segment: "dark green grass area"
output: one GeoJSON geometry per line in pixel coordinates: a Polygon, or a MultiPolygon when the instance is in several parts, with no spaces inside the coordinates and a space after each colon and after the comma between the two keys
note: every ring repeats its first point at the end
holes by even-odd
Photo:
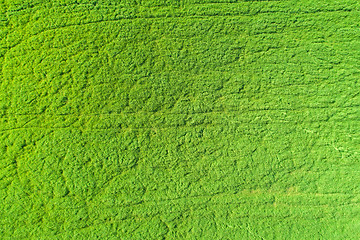
{"type": "Polygon", "coordinates": [[[292,1],[182,0],[126,1],[114,0],[82,1],[0,0],[0,239],[115,239],[134,240],[163,239],[337,239],[360,239],[360,3],[354,0],[292,1]]]}

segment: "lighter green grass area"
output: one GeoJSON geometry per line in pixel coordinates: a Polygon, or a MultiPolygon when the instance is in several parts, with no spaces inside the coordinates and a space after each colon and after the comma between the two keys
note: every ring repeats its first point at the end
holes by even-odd
{"type": "Polygon", "coordinates": [[[268,1],[214,0],[32,0],[0,0],[0,239],[122,239],[126,240],[177,239],[263,239],[360,239],[360,234],[360,3],[356,0],[297,1],[289,0],[268,1]]]}

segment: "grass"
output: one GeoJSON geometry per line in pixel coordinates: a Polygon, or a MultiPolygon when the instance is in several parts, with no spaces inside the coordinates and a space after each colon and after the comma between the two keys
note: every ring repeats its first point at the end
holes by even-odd
{"type": "Polygon", "coordinates": [[[39,0],[1,0],[0,8],[0,239],[267,239],[358,239],[360,235],[359,118],[360,114],[359,81],[360,71],[359,12],[360,4],[354,0],[301,1],[171,0],[136,1],[82,0],[45,1],[39,0]]]}

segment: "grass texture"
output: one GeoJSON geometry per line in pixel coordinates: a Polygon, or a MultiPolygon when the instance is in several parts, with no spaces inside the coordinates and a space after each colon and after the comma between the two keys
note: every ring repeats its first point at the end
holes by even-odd
{"type": "Polygon", "coordinates": [[[0,0],[0,239],[119,239],[126,240],[175,239],[231,239],[337,239],[360,239],[360,11],[359,0],[282,0],[275,1],[202,0],[0,0]]]}

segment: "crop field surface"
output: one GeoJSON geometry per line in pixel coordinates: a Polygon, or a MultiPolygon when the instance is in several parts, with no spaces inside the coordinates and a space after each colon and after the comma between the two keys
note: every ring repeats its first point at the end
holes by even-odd
{"type": "Polygon", "coordinates": [[[177,240],[186,239],[225,240],[260,239],[339,240],[360,239],[360,2],[356,0],[272,0],[62,0],[0,0],[0,239],[66,239],[177,240]]]}

